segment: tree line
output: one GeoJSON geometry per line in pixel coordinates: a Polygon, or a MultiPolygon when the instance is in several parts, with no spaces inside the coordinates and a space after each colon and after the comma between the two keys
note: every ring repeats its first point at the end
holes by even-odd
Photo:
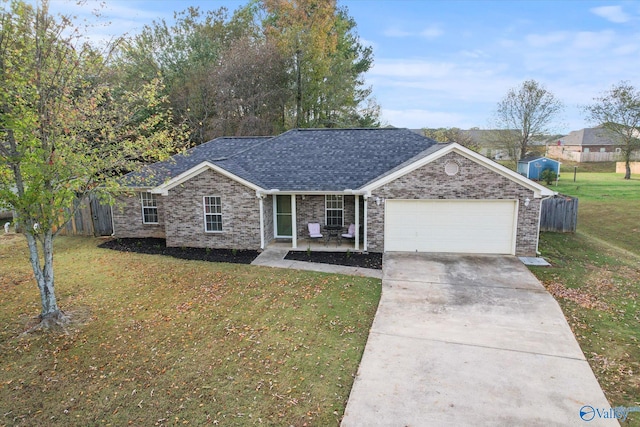
{"type": "Polygon", "coordinates": [[[140,33],[122,41],[114,62],[125,81],[134,86],[159,76],[165,85],[163,90],[173,110],[176,123],[186,123],[190,144],[198,144],[222,135],[274,135],[291,128],[318,127],[370,127],[379,125],[379,108],[364,81],[363,75],[373,65],[372,49],[361,44],[356,29],[356,23],[344,7],[338,7],[335,0],[254,0],[230,14],[225,8],[207,11],[192,7],[176,13],[171,24],[162,19],[144,27],[140,33]]]}

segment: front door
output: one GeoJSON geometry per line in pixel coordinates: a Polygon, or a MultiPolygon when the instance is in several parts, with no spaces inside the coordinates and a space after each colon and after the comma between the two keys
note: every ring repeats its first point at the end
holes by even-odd
{"type": "Polygon", "coordinates": [[[292,220],[291,197],[290,195],[277,195],[275,198],[275,222],[276,238],[292,238],[292,220]]]}

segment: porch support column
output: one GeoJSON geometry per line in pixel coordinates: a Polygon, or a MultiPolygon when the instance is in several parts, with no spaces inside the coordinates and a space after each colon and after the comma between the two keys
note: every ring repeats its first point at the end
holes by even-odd
{"type": "Polygon", "coordinates": [[[265,246],[264,225],[264,203],[263,199],[264,195],[258,194],[257,196],[259,200],[259,204],[260,226],[260,250],[264,250],[265,246]]]}
{"type": "Polygon", "coordinates": [[[363,251],[366,252],[368,251],[368,229],[367,225],[368,221],[368,196],[364,196],[364,206],[363,219],[364,223],[363,232],[364,233],[363,240],[363,251]]]}
{"type": "Polygon", "coordinates": [[[359,249],[359,203],[360,197],[359,195],[355,195],[354,200],[355,198],[355,243],[354,250],[358,251],[359,249]]]}
{"type": "Polygon", "coordinates": [[[292,226],[292,247],[293,249],[297,248],[297,225],[296,216],[297,218],[296,209],[296,195],[292,193],[291,198],[291,204],[292,226]]]}

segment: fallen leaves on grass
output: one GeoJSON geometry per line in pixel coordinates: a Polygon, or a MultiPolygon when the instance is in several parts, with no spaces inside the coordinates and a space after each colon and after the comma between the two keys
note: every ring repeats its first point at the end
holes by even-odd
{"type": "Polygon", "coordinates": [[[607,311],[609,307],[605,302],[599,301],[597,296],[585,290],[568,288],[560,283],[554,282],[545,282],[544,286],[554,297],[567,299],[585,308],[607,311]]]}
{"type": "Polygon", "coordinates": [[[16,339],[26,322],[39,308],[30,283],[28,261],[13,255],[0,268],[0,274],[11,273],[11,283],[0,283],[0,317],[6,326],[0,329],[0,414],[5,414],[0,425],[143,425],[206,424],[235,425],[261,424],[276,425],[338,425],[378,301],[380,283],[372,279],[224,264],[196,262],[97,249],[97,240],[63,237],[56,242],[60,304],[80,321],[70,334],[34,334],[16,339]]]}

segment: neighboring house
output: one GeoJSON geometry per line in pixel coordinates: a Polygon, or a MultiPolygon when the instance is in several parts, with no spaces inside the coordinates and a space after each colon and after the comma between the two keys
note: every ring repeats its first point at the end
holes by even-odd
{"type": "Polygon", "coordinates": [[[600,127],[594,128],[586,128],[579,130],[570,132],[567,136],[561,138],[547,145],[547,156],[554,158],[579,162],[618,161],[621,152],[622,146],[613,135],[609,134],[604,128],[600,127]]]}
{"type": "Polygon", "coordinates": [[[305,247],[308,222],[346,227],[355,223],[356,236],[352,249],[374,252],[393,251],[449,252],[536,255],[541,199],[556,193],[458,144],[441,144],[405,129],[377,128],[373,129],[295,129],[274,137],[225,137],[216,139],[177,155],[168,161],[150,165],[143,172],[126,176],[130,191],[118,197],[119,204],[113,208],[114,236],[119,237],[164,237],[168,246],[250,249],[263,249],[276,238],[291,241],[291,248],[305,247]]]}
{"type": "Polygon", "coordinates": [[[470,129],[461,131],[469,136],[479,148],[479,153],[489,158],[497,160],[510,160],[512,157],[512,153],[505,147],[504,140],[507,139],[516,139],[520,137],[520,132],[516,130],[486,129],[470,129]]]}
{"type": "Polygon", "coordinates": [[[517,172],[526,177],[533,180],[542,180],[542,173],[546,170],[551,170],[555,172],[558,177],[560,174],[560,162],[558,161],[541,156],[534,155],[526,157],[517,162],[517,172]]]}

